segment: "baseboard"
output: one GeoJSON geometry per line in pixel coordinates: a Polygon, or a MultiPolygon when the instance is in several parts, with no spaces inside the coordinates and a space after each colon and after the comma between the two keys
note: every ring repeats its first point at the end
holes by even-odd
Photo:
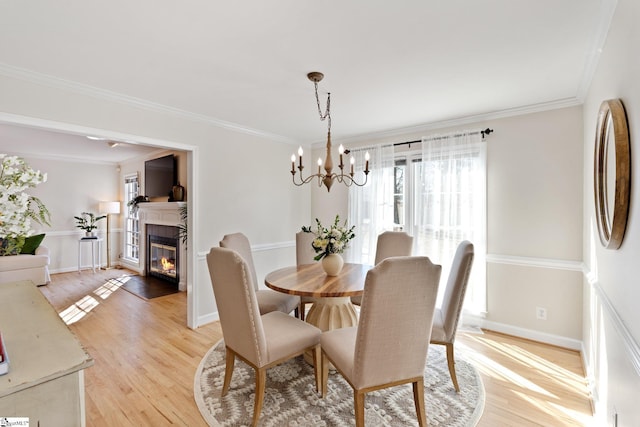
{"type": "Polygon", "coordinates": [[[580,353],[581,351],[581,358],[582,364],[584,371],[584,375],[587,382],[587,389],[589,393],[591,402],[594,419],[598,419],[599,397],[598,388],[596,384],[595,377],[592,366],[589,362],[589,358],[587,356],[587,350],[583,341],[580,353]]]}
{"type": "MultiPolygon", "coordinates": [[[[54,269],[49,269],[50,274],[66,273],[73,272],[78,272],[78,266],[69,267],[54,269]]],[[[136,271],[131,267],[126,265],[122,265],[119,263],[112,263],[111,269],[118,269],[122,268],[131,270],[136,271]]],[[[91,271],[92,269],[91,265],[83,265],[81,272],[91,271]]],[[[96,270],[103,269],[107,268],[105,263],[101,266],[96,266],[96,270]]]]}
{"type": "Polygon", "coordinates": [[[481,328],[519,337],[548,344],[581,352],[583,349],[582,341],[566,337],[546,333],[528,329],[482,319],[481,324],[480,323],[481,328]]]}
{"type": "MultiPolygon", "coordinates": [[[[78,267],[76,266],[72,266],[74,267],[69,267],[54,269],[49,269],[49,273],[52,274],[65,273],[74,272],[78,272],[78,267]]],[[[86,271],[91,270],[91,266],[89,264],[88,266],[84,266],[82,267],[82,271],[86,271]]]]}
{"type": "Polygon", "coordinates": [[[197,317],[197,322],[195,326],[196,328],[219,320],[219,315],[217,311],[212,313],[197,317]]]}

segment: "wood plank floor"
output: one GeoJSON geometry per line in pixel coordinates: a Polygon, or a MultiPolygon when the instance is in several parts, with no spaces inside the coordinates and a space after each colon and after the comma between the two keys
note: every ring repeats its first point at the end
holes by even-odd
{"type": "MultiPolygon", "coordinates": [[[[109,270],[95,273],[88,271],[52,275],[52,284],[39,288],[65,320],[95,360],[95,365],[85,371],[87,426],[206,426],[193,400],[193,383],[195,370],[207,350],[223,336],[218,321],[193,330],[186,327],[186,296],[184,292],[147,301],[119,288],[119,282],[111,279],[123,276],[126,270],[109,270]]],[[[486,331],[482,334],[464,333],[458,335],[455,349],[481,371],[486,391],[486,405],[479,426],[577,426],[591,423],[591,408],[580,359],[577,352],[486,331]]]]}

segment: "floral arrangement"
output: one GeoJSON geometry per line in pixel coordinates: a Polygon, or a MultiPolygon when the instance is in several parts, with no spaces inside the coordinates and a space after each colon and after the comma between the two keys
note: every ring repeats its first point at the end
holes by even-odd
{"type": "Polygon", "coordinates": [[[42,202],[37,198],[26,193],[25,191],[47,181],[47,174],[33,170],[21,157],[0,154],[0,255],[9,255],[19,253],[27,237],[35,233],[31,226],[32,221],[42,224],[50,225],[50,213],[42,202]]]}
{"type": "Polygon", "coordinates": [[[328,229],[322,226],[321,222],[316,217],[316,223],[317,227],[314,232],[310,227],[302,227],[302,231],[312,233],[316,236],[312,243],[312,247],[318,255],[314,258],[317,262],[329,254],[342,254],[347,247],[349,241],[355,237],[354,230],[355,226],[348,227],[345,221],[341,227],[339,224],[340,220],[338,215],[336,215],[334,222],[328,229]]]}

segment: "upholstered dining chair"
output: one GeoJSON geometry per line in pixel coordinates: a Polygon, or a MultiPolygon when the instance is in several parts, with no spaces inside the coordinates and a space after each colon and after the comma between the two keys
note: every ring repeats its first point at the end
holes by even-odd
{"type": "Polygon", "coordinates": [[[424,405],[424,373],[429,340],[419,339],[424,333],[430,336],[441,269],[441,265],[435,265],[426,257],[393,257],[384,260],[371,269],[367,274],[358,326],[327,331],[321,335],[322,362],[323,366],[322,394],[326,397],[328,377],[328,365],[330,361],[354,389],[354,405],[356,417],[356,426],[364,426],[364,400],[367,392],[412,382],[414,399],[419,425],[426,426],[426,415],[424,405]]]}
{"type": "MultiPolygon", "coordinates": [[[[385,231],[379,235],[377,240],[375,262],[376,265],[386,258],[398,256],[408,256],[412,255],[413,237],[405,232],[397,231],[385,231]]],[[[361,305],[362,296],[351,297],[351,302],[356,305],[361,305]]]]}
{"type": "Polygon", "coordinates": [[[474,247],[472,243],[468,241],[463,241],[459,245],[454,256],[441,307],[435,310],[434,318],[430,340],[431,344],[446,345],[447,360],[449,372],[456,392],[460,392],[455,370],[454,345],[458,323],[461,313],[474,256],[474,247]]]}
{"type": "Polygon", "coordinates": [[[297,317],[298,311],[300,300],[299,296],[285,294],[269,289],[259,289],[257,281],[257,275],[255,269],[249,241],[247,237],[241,233],[232,233],[224,236],[219,243],[221,247],[231,249],[236,252],[247,262],[251,279],[253,284],[261,314],[265,314],[272,311],[280,311],[287,314],[294,310],[297,317]]]}
{"type": "MultiPolygon", "coordinates": [[[[296,233],[296,265],[311,264],[317,262],[315,259],[316,253],[312,246],[315,235],[311,233],[301,231],[296,233]]],[[[305,320],[306,309],[306,305],[314,303],[314,298],[302,296],[300,299],[300,305],[298,311],[299,317],[301,320],[305,320]]]]}
{"type": "Polygon", "coordinates": [[[207,256],[207,261],[221,324],[226,352],[226,360],[222,396],[226,395],[230,386],[236,356],[255,369],[256,383],[253,419],[253,426],[257,425],[263,404],[267,369],[299,355],[308,350],[312,351],[315,369],[316,391],[320,392],[321,380],[321,356],[319,342],[321,331],[314,326],[279,311],[274,311],[261,315],[259,311],[255,290],[251,281],[251,270],[247,261],[236,252],[230,249],[213,247],[207,256]]]}

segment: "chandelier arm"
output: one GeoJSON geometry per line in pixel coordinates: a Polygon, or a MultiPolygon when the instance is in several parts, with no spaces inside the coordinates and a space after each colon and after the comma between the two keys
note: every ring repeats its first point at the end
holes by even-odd
{"type": "Polygon", "coordinates": [[[296,173],[292,171],[292,178],[294,185],[299,186],[301,186],[308,183],[313,180],[313,178],[317,177],[321,177],[321,175],[317,174],[315,174],[311,175],[306,178],[303,178],[302,173],[302,171],[300,171],[299,176],[300,181],[296,183],[296,173]]]}

